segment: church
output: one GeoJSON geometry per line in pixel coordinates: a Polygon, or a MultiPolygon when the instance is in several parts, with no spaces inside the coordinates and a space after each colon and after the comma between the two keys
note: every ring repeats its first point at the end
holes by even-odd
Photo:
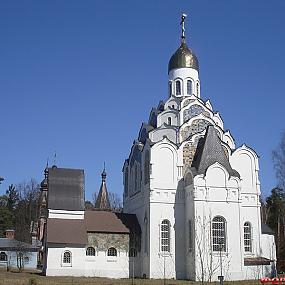
{"type": "Polygon", "coordinates": [[[150,111],[148,121],[142,124],[137,138],[131,147],[129,156],[125,161],[123,167],[124,192],[123,197],[123,213],[112,212],[109,205],[105,170],[102,174],[102,183],[94,211],[84,210],[84,171],[54,167],[46,169],[45,178],[42,183],[41,208],[38,232],[38,237],[42,244],[41,257],[45,275],[102,276],[120,278],[133,276],[147,278],[164,278],[186,279],[200,281],[215,281],[221,278],[228,280],[256,279],[274,274],[276,260],[274,234],[261,220],[260,209],[260,189],[258,157],[254,150],[246,145],[236,146],[234,138],[229,130],[224,129],[224,123],[220,114],[214,110],[209,100],[204,101],[199,76],[199,61],[193,51],[187,46],[185,32],[185,13],[181,21],[181,44],[169,60],[168,71],[168,91],[167,98],[150,111]]]}

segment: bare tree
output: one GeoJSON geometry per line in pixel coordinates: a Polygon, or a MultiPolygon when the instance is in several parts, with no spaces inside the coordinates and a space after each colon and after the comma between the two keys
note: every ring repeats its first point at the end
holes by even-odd
{"type": "Polygon", "coordinates": [[[30,235],[30,228],[31,222],[37,220],[38,212],[38,204],[40,192],[39,188],[39,184],[32,178],[29,182],[23,182],[17,185],[16,188],[19,194],[20,199],[15,210],[15,233],[18,240],[24,241],[30,243],[31,236],[30,235]]]}
{"type": "Polygon", "coordinates": [[[229,256],[225,256],[221,255],[221,260],[216,256],[214,255],[211,244],[211,215],[207,216],[196,216],[195,221],[195,258],[198,263],[199,261],[199,266],[197,266],[196,274],[196,278],[203,284],[207,283],[212,281],[214,275],[221,270],[221,265],[226,275],[228,271],[230,264],[230,260],[229,256]]]}
{"type": "Polygon", "coordinates": [[[22,242],[18,241],[16,245],[15,250],[17,258],[17,266],[20,272],[21,271],[24,269],[26,260],[30,258],[30,254],[25,246],[22,242]]]}
{"type": "MultiPolygon", "coordinates": [[[[116,193],[108,191],[108,196],[112,211],[122,211],[123,205],[121,197],[116,193]]],[[[95,204],[98,196],[98,192],[94,192],[92,195],[92,200],[94,206],[95,204]]]]}
{"type": "Polygon", "coordinates": [[[278,146],[272,153],[273,160],[274,166],[276,173],[276,177],[278,181],[278,187],[279,187],[284,190],[285,188],[285,131],[282,135],[281,140],[278,146]]]}

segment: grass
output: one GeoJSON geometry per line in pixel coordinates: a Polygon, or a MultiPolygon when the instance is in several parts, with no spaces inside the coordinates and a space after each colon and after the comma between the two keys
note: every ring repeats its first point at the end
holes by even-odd
{"type": "MultiPolygon", "coordinates": [[[[27,272],[12,272],[0,271],[0,285],[86,285],[132,285],[132,279],[118,279],[98,278],[76,277],[50,277],[42,276],[35,272],[31,273],[27,272]]],[[[134,279],[134,285],[164,285],[164,280],[134,279]]],[[[166,280],[165,285],[197,285],[202,284],[199,282],[187,281],[173,280],[166,280]]],[[[224,282],[225,285],[257,285],[261,283],[257,280],[255,281],[242,281],[224,282]]],[[[210,284],[219,284],[217,281],[210,284]]]]}

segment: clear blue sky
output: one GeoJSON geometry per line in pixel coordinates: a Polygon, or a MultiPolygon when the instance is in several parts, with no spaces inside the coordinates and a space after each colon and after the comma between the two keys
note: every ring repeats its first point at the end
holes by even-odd
{"type": "Polygon", "coordinates": [[[276,183],[271,157],[271,152],[279,142],[284,126],[285,8],[285,1],[246,0],[232,1],[227,0],[173,1],[168,0],[152,1],[14,1],[0,1],[0,173],[6,180],[0,187],[0,195],[12,183],[16,184],[33,177],[40,181],[43,177],[43,171],[48,157],[52,160],[53,152],[57,151],[57,166],[62,167],[81,168],[85,170],[86,180],[86,199],[99,188],[101,179],[100,174],[105,160],[108,174],[108,190],[122,194],[122,166],[143,121],[147,121],[151,107],[156,106],[160,99],[167,99],[167,66],[169,58],[179,45],[179,18],[182,11],[188,12],[186,31],[188,44],[197,54],[200,64],[201,94],[203,99],[210,99],[215,110],[220,112],[226,129],[230,129],[238,146],[244,142],[255,150],[260,157],[260,176],[262,191],[267,194],[276,183]]]}

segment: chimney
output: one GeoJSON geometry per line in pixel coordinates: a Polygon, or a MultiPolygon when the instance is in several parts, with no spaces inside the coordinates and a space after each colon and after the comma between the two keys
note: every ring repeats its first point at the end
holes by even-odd
{"type": "Polygon", "coordinates": [[[6,230],[5,233],[5,238],[12,239],[14,239],[15,231],[13,230],[6,230]]]}

